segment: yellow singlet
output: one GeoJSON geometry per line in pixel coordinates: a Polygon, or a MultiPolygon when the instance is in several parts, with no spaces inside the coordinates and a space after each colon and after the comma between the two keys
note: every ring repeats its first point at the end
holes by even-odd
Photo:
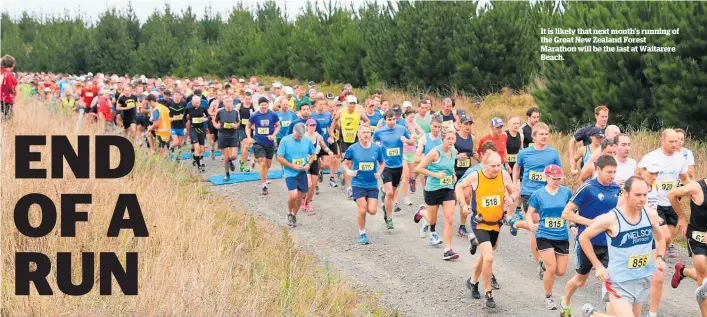
{"type": "Polygon", "coordinates": [[[476,212],[482,216],[484,223],[480,223],[477,225],[477,229],[492,231],[500,231],[500,224],[487,224],[502,220],[504,208],[505,185],[503,181],[502,172],[499,172],[495,179],[490,179],[485,176],[481,170],[477,171],[478,177],[478,186],[475,192],[475,200],[476,212]]]}
{"type": "Polygon", "coordinates": [[[347,109],[343,109],[341,115],[340,119],[341,124],[342,136],[343,141],[347,143],[354,143],[356,140],[356,135],[360,120],[360,115],[357,108],[355,108],[353,113],[349,113],[347,109]]]}

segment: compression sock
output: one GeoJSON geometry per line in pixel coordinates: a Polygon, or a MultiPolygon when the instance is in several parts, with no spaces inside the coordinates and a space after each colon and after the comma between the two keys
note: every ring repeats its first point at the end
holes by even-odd
{"type": "Polygon", "coordinates": [[[435,232],[436,228],[436,224],[430,224],[430,232],[435,232]]]}

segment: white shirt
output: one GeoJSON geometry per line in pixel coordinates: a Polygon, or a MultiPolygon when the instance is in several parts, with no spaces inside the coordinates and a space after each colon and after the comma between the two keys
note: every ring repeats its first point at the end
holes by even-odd
{"type": "Polygon", "coordinates": [[[681,148],[681,154],[686,158],[687,162],[687,166],[695,166],[695,160],[694,155],[692,151],[686,148],[681,148]]]}
{"type": "Polygon", "coordinates": [[[635,169],[638,163],[632,158],[627,158],[625,163],[620,162],[617,158],[617,164],[618,162],[615,178],[615,182],[619,183],[619,182],[627,180],[629,177],[634,176],[635,169]]]}
{"type": "Polygon", "coordinates": [[[681,153],[675,152],[672,156],[668,156],[663,153],[662,149],[659,148],[645,155],[638,164],[639,169],[651,165],[656,164],[660,166],[661,170],[656,180],[656,183],[658,187],[658,206],[670,206],[670,203],[667,197],[669,191],[677,187],[678,182],[681,174],[687,174],[687,161],[681,153]]]}

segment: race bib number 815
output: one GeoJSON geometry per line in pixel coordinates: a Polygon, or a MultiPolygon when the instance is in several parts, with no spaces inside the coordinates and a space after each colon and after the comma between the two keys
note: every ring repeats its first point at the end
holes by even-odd
{"type": "Polygon", "coordinates": [[[560,218],[545,218],[545,223],[544,223],[546,228],[554,229],[556,228],[560,228],[564,227],[564,219],[560,218]]]}

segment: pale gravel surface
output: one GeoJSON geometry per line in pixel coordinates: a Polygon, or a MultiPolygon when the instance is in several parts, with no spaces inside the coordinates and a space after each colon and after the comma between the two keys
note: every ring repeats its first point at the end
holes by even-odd
{"type": "MultiPolygon", "coordinates": [[[[510,236],[507,225],[503,227],[494,264],[494,271],[502,288],[493,292],[498,307],[492,310],[485,308],[483,299],[473,300],[465,284],[476,256],[469,255],[467,240],[454,236],[453,247],[461,256],[457,261],[442,261],[443,247],[430,247],[425,239],[419,238],[419,227],[412,218],[416,206],[423,203],[421,188],[410,196],[414,206],[404,206],[402,212],[394,213],[395,230],[387,230],[381,214],[367,217],[367,230],[371,244],[364,246],[358,244],[354,202],[347,199],[344,190],[328,187],[328,174],[321,187],[321,194],[314,198],[315,215],[300,212],[297,217],[298,227],[291,231],[300,248],[311,251],[347,278],[351,284],[362,291],[379,294],[383,304],[398,310],[406,316],[559,316],[559,311],[549,311],[544,308],[542,284],[537,275],[537,267],[530,258],[529,232],[521,230],[517,237],[510,236]]],[[[255,182],[209,187],[215,194],[228,196],[241,203],[246,211],[259,215],[279,226],[286,225],[286,187],[283,179],[271,181],[269,196],[262,196],[259,182],[255,182]]],[[[660,316],[688,317],[700,315],[694,296],[695,282],[685,279],[678,289],[672,289],[669,283],[675,262],[689,263],[686,251],[680,247],[679,259],[669,259],[660,316]]],[[[581,316],[580,307],[587,302],[602,308],[600,283],[592,275],[586,286],[577,291],[572,301],[573,316],[581,316]]],[[[557,306],[566,282],[574,273],[575,261],[572,249],[567,274],[557,279],[553,291],[557,306]]],[[[223,174],[222,161],[206,158],[207,168],[202,177],[223,174]]],[[[459,223],[458,212],[455,216],[455,231],[459,223]]],[[[444,229],[441,222],[437,230],[441,234],[444,229]]],[[[642,316],[648,314],[645,306],[642,316]]],[[[274,162],[273,169],[280,167],[274,162]]],[[[184,163],[191,165],[191,160],[184,163]]]]}

